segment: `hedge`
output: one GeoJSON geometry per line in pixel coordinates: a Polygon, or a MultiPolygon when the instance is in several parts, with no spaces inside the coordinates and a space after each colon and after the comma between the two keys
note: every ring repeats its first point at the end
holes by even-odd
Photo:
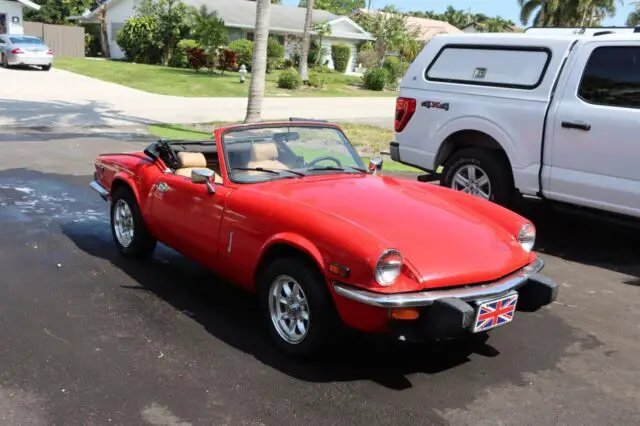
{"type": "Polygon", "coordinates": [[[335,44],[331,46],[332,54],[332,58],[335,69],[339,72],[344,73],[347,68],[351,54],[351,46],[344,44],[335,44]]]}

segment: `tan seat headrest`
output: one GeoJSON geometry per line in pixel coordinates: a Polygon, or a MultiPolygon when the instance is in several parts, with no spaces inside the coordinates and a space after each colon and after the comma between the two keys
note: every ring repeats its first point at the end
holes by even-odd
{"type": "Polygon", "coordinates": [[[259,161],[274,160],[278,158],[278,152],[277,147],[275,143],[254,143],[251,147],[251,161],[259,161]]]}
{"type": "Polygon", "coordinates": [[[204,154],[196,152],[180,152],[177,154],[181,169],[182,168],[207,168],[207,163],[204,154]]]}

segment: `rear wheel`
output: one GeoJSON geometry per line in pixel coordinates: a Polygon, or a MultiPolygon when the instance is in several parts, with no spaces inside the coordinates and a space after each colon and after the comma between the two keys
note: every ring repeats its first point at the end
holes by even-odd
{"type": "Polygon", "coordinates": [[[42,66],[42,70],[47,71],[49,71],[51,69],[52,65],[50,64],[48,65],[46,65],[42,66]]]}
{"type": "Polygon", "coordinates": [[[3,67],[8,69],[9,67],[8,60],[5,54],[3,53],[0,59],[0,63],[1,62],[3,67]]]}
{"type": "Polygon", "coordinates": [[[124,187],[117,190],[112,197],[111,210],[111,225],[112,233],[115,243],[121,254],[127,257],[140,258],[144,258],[150,256],[155,249],[157,243],[156,239],[151,236],[146,227],[137,202],[133,192],[128,188],[124,187]]]}
{"type": "Polygon", "coordinates": [[[326,348],[339,329],[339,319],[331,297],[327,289],[325,279],[316,268],[308,263],[293,257],[275,259],[266,269],[259,278],[260,305],[270,333],[276,344],[283,351],[292,355],[311,356],[326,348]]]}
{"type": "Polygon", "coordinates": [[[514,198],[515,192],[511,169],[507,160],[501,152],[492,150],[477,148],[466,148],[455,152],[445,165],[445,171],[442,182],[444,186],[488,200],[504,206],[510,205],[514,198]]]}

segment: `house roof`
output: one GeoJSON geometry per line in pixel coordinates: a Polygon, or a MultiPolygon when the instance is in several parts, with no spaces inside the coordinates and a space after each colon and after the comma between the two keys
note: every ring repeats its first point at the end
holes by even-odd
{"type": "Polygon", "coordinates": [[[29,0],[14,0],[17,1],[23,5],[32,9],[36,10],[40,10],[41,6],[29,0]]]}
{"type": "MultiPolygon", "coordinates": [[[[439,34],[453,34],[462,33],[463,31],[452,25],[447,22],[425,18],[422,18],[410,16],[406,16],[406,25],[409,31],[415,31],[417,34],[417,39],[423,41],[427,41],[439,34]]],[[[377,11],[365,9],[360,9],[355,13],[372,14],[381,14],[389,16],[394,14],[387,12],[377,11]]]]}
{"type": "MultiPolygon", "coordinates": [[[[248,0],[184,0],[185,4],[198,8],[205,5],[209,11],[216,11],[219,17],[224,20],[227,27],[247,29],[254,29],[256,18],[256,2],[248,0]]],[[[303,33],[306,16],[306,8],[270,4],[270,31],[284,33],[299,34],[303,33]]],[[[323,10],[314,10],[312,20],[313,24],[326,22],[332,25],[331,36],[367,40],[374,40],[373,36],[360,27],[348,17],[336,15],[323,10]],[[347,31],[332,27],[333,25],[343,21],[347,22],[354,31],[347,31]]],[[[94,10],[79,17],[70,17],[70,19],[91,20],[98,9],[94,10]]],[[[104,3],[108,8],[110,4],[121,0],[108,0],[104,3]]]]}

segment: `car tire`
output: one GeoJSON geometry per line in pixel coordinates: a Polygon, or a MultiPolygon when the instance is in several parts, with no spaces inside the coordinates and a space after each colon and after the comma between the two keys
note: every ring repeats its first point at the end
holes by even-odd
{"type": "MultiPolygon", "coordinates": [[[[511,168],[505,155],[499,151],[477,148],[465,148],[454,153],[444,166],[444,173],[442,181],[442,185],[450,188],[460,190],[458,186],[458,181],[454,186],[454,181],[459,173],[463,174],[470,169],[474,169],[476,173],[483,173],[488,179],[490,189],[488,192],[489,200],[503,206],[510,206],[515,198],[515,190],[511,168]]],[[[482,187],[483,192],[487,193],[486,186],[482,187]]]]}
{"type": "Polygon", "coordinates": [[[118,249],[123,256],[133,258],[147,258],[153,253],[157,244],[157,240],[148,232],[141,213],[135,196],[131,190],[125,186],[116,191],[112,197],[110,215],[111,229],[114,241],[118,249]],[[128,222],[124,225],[119,225],[118,221],[123,221],[128,222]],[[124,216],[119,216],[119,220],[116,217],[123,212],[124,216]],[[130,228],[131,233],[127,232],[130,228]]]}
{"type": "Polygon", "coordinates": [[[7,69],[11,68],[10,67],[8,63],[8,60],[5,54],[2,54],[0,61],[3,67],[7,69]]]}
{"type": "MultiPolygon", "coordinates": [[[[311,357],[318,355],[328,348],[329,344],[336,339],[342,329],[340,321],[332,298],[328,291],[326,281],[316,266],[307,261],[294,257],[278,258],[267,266],[260,275],[258,285],[259,301],[263,317],[267,325],[269,332],[277,347],[288,355],[311,357]],[[278,291],[278,279],[298,284],[306,301],[308,320],[306,324],[306,332],[301,340],[294,342],[286,337],[285,324],[279,324],[276,305],[280,294],[285,294],[278,291]]],[[[295,326],[296,331],[300,331],[299,327],[295,326]]],[[[281,308],[286,304],[280,303],[281,308]]],[[[303,323],[305,318],[301,314],[302,319],[303,323]]]]}
{"type": "Polygon", "coordinates": [[[51,69],[52,65],[45,65],[47,66],[42,66],[42,70],[45,71],[49,71],[51,69]]]}

